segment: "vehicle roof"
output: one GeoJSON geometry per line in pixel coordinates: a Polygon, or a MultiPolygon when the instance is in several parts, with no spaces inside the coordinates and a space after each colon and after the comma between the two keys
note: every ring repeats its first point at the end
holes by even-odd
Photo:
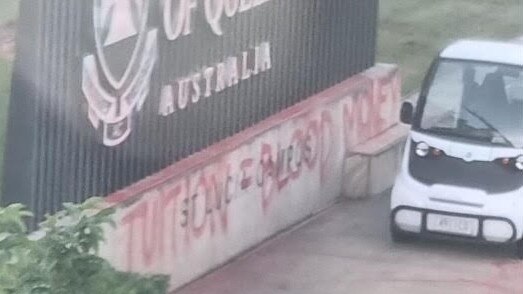
{"type": "Polygon", "coordinates": [[[516,65],[523,66],[523,45],[521,44],[495,41],[473,40],[461,40],[450,45],[441,52],[440,57],[444,58],[468,60],[516,65]]]}

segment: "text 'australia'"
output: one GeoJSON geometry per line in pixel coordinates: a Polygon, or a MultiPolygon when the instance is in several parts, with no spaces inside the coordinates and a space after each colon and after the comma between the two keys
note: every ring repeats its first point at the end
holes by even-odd
{"type": "Polygon", "coordinates": [[[189,104],[193,104],[197,103],[203,98],[207,98],[226,89],[234,86],[241,82],[266,71],[270,70],[272,66],[271,59],[271,43],[265,42],[251,50],[242,52],[240,56],[232,56],[217,64],[206,68],[198,72],[183,77],[178,79],[173,83],[163,87],[160,99],[159,114],[163,116],[167,116],[173,114],[177,109],[182,110],[187,108],[189,104]]]}

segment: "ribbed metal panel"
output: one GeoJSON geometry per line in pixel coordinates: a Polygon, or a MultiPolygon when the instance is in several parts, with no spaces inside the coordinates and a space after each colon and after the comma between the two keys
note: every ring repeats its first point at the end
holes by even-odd
{"type": "MultiPolygon", "coordinates": [[[[82,60],[95,51],[93,36],[93,2],[88,0],[22,0],[17,55],[9,115],[3,198],[3,203],[24,202],[40,217],[47,212],[54,212],[66,201],[81,201],[91,196],[105,195],[126,186],[240,131],[281,110],[374,65],[378,0],[271,0],[252,10],[222,20],[224,35],[219,37],[212,33],[200,8],[193,13],[193,33],[174,41],[168,41],[162,28],[159,0],[151,2],[149,27],[158,29],[158,59],[152,75],[150,92],[141,110],[136,114],[131,135],[122,144],[112,147],[103,146],[87,117],[88,106],[82,92],[82,60]],[[161,87],[179,78],[221,61],[228,56],[236,56],[262,42],[271,42],[272,69],[189,106],[166,117],[158,115],[161,87]]],[[[205,1],[197,1],[199,6],[205,1]]]]}

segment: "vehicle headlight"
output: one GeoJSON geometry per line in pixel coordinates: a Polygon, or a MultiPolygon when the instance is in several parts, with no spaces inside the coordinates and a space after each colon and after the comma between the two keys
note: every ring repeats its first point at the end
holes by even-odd
{"type": "Polygon", "coordinates": [[[418,156],[422,157],[426,157],[429,153],[430,149],[430,147],[427,143],[423,142],[419,142],[421,143],[417,143],[415,148],[415,152],[418,156]]]}
{"type": "Polygon", "coordinates": [[[518,170],[523,171],[523,155],[516,158],[515,165],[515,166],[518,170]]]}

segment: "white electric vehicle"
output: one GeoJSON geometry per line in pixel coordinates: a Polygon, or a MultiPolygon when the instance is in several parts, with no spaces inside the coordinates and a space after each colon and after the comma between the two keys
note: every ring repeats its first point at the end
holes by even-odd
{"type": "Polygon", "coordinates": [[[391,202],[391,233],[394,241],[401,241],[414,236],[434,236],[458,238],[481,242],[512,243],[516,245],[518,258],[523,258],[523,45],[490,41],[462,40],[451,45],[442,51],[433,63],[424,81],[416,106],[409,102],[403,103],[401,111],[401,122],[412,125],[406,145],[400,171],[393,188],[391,202]]]}

